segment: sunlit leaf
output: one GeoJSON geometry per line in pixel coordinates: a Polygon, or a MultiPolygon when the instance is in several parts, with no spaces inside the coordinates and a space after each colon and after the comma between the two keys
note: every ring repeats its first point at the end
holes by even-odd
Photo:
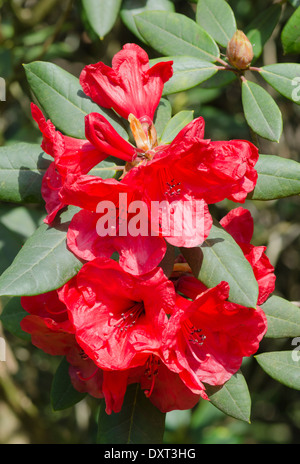
{"type": "Polygon", "coordinates": [[[215,62],[220,53],[217,45],[210,35],[200,26],[191,19],[184,15],[177,13],[158,11],[150,11],[138,15],[134,18],[139,31],[150,46],[165,56],[180,55],[190,56],[210,62],[215,62]]]}
{"type": "Polygon", "coordinates": [[[247,80],[243,80],[242,85],[242,101],[245,117],[248,124],[255,133],[266,139],[278,142],[281,136],[283,127],[281,111],[272,97],[263,87],[253,82],[247,80]]]}
{"type": "Polygon", "coordinates": [[[221,46],[226,47],[228,43],[233,36],[237,28],[236,23],[235,16],[229,4],[224,0],[198,0],[196,15],[196,22],[203,27],[221,46]]]}

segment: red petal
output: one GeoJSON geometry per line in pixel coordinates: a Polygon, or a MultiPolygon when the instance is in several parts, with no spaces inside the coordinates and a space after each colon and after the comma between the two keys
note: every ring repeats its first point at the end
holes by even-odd
{"type": "Polygon", "coordinates": [[[80,78],[80,82],[85,93],[101,106],[108,108],[112,108],[121,116],[127,119],[130,113],[134,114],[138,119],[144,116],[148,116],[152,120],[162,94],[163,85],[172,75],[172,62],[160,63],[149,69],[149,58],[145,51],[136,44],[126,44],[121,51],[114,56],[111,68],[100,62],[93,65],[86,66],[82,72],[80,78]]]}
{"type": "Polygon", "coordinates": [[[86,136],[89,141],[102,152],[106,153],[107,156],[113,156],[128,161],[132,161],[136,154],[136,151],[134,147],[120,136],[108,121],[101,115],[97,113],[91,113],[85,117],[86,136]]]}

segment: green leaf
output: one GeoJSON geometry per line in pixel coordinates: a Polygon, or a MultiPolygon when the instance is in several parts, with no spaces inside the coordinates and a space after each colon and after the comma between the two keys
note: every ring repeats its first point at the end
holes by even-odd
{"type": "Polygon", "coordinates": [[[196,15],[196,21],[201,26],[223,47],[227,47],[228,42],[230,41],[237,29],[235,16],[229,4],[224,0],[198,0],[196,15]]]}
{"type": "Polygon", "coordinates": [[[235,374],[221,387],[213,387],[206,384],[206,390],[211,403],[216,407],[226,414],[239,420],[241,420],[250,423],[251,403],[251,399],[246,381],[241,372],[240,371],[235,374]]]}
{"type": "Polygon", "coordinates": [[[271,141],[279,142],[282,132],[283,125],[281,112],[274,100],[264,88],[257,84],[249,81],[243,80],[242,83],[242,101],[245,117],[250,128],[256,133],[262,137],[271,141]]]}
{"type": "Polygon", "coordinates": [[[69,374],[69,363],[63,358],[57,369],[53,379],[50,395],[51,400],[51,404],[54,411],[58,411],[66,409],[73,406],[83,399],[86,395],[86,393],[82,393],[78,391],[73,387],[69,374]]]}
{"type": "Polygon", "coordinates": [[[261,154],[255,168],[258,173],[258,178],[256,186],[253,192],[248,196],[254,200],[272,200],[300,194],[300,163],[293,160],[271,155],[265,155],[261,154]]]}
{"type": "Polygon", "coordinates": [[[260,68],[260,73],[263,78],[275,89],[281,94],[287,98],[300,105],[300,64],[296,63],[281,63],[279,64],[268,65],[260,68]]]}
{"type": "Polygon", "coordinates": [[[66,235],[69,224],[74,214],[79,209],[71,207],[60,215],[50,228],[47,224],[42,224],[31,237],[27,240],[9,268],[0,276],[0,295],[17,296],[27,296],[40,294],[59,288],[74,276],[81,269],[82,263],[67,249],[66,242],[66,235]]]}
{"type": "Polygon", "coordinates": [[[268,330],[266,336],[268,338],[277,338],[296,337],[300,335],[300,308],[288,301],[273,294],[261,307],[264,311],[267,317],[268,323],[268,330]]]}
{"type": "Polygon", "coordinates": [[[178,13],[159,11],[150,11],[138,15],[134,18],[139,31],[150,46],[165,56],[182,55],[193,57],[210,62],[215,62],[219,55],[219,50],[217,45],[210,35],[200,26],[188,17],[178,13]]]}
{"type": "Polygon", "coordinates": [[[229,301],[251,308],[256,308],[258,296],[258,285],[253,273],[252,267],[246,259],[240,248],[232,237],[218,224],[214,224],[208,237],[202,245],[201,249],[203,253],[203,261],[199,275],[199,279],[209,288],[214,287],[222,281],[228,282],[230,289],[229,301]]]}
{"type": "Polygon", "coordinates": [[[272,352],[264,353],[254,356],[261,367],[269,376],[288,387],[293,389],[300,390],[300,357],[298,349],[299,348],[300,338],[297,347],[292,351],[272,352]]]}
{"type": "Polygon", "coordinates": [[[31,338],[30,334],[26,333],[21,329],[20,324],[21,321],[28,313],[22,308],[19,297],[15,297],[10,299],[8,303],[5,306],[0,316],[0,320],[2,323],[5,329],[15,336],[25,340],[30,340],[31,338]]]}
{"type": "Polygon", "coordinates": [[[154,123],[158,138],[160,138],[162,133],[164,130],[172,115],[172,107],[170,103],[167,99],[162,98],[156,110],[154,117],[154,123]]]}
{"type": "Polygon", "coordinates": [[[140,40],[145,43],[143,36],[139,32],[135,23],[134,16],[141,13],[145,11],[159,10],[173,12],[175,11],[175,7],[173,2],[169,0],[144,0],[142,5],[140,0],[124,0],[120,13],[121,18],[124,23],[131,32],[140,40]]]}
{"type": "Polygon", "coordinates": [[[0,275],[4,272],[8,266],[10,266],[15,257],[23,245],[23,240],[19,234],[13,232],[6,227],[2,224],[0,224],[0,275]]]}
{"type": "Polygon", "coordinates": [[[34,95],[42,109],[58,130],[69,136],[77,138],[85,139],[85,126],[84,119],[87,114],[94,112],[102,114],[113,126],[123,138],[128,139],[128,135],[122,125],[121,119],[111,110],[101,108],[85,95],[77,78],[53,63],[37,61],[32,63],[24,65],[27,79],[30,87],[34,95]]]}
{"type": "Polygon", "coordinates": [[[173,61],[173,75],[169,81],[164,84],[163,95],[167,95],[187,90],[198,85],[211,77],[218,72],[218,68],[213,64],[193,57],[185,56],[171,56],[150,60],[150,65],[152,66],[157,63],[163,61],[173,61]]]}
{"type": "Polygon", "coordinates": [[[193,120],[193,116],[195,112],[186,110],[187,111],[181,111],[179,112],[169,121],[164,130],[161,137],[161,141],[163,144],[167,144],[173,141],[176,136],[180,131],[182,129],[193,120]]]}
{"type": "Polygon", "coordinates": [[[255,17],[255,19],[245,28],[245,32],[248,38],[252,44],[253,48],[254,57],[253,62],[258,59],[262,52],[265,44],[268,41],[272,34],[279,21],[280,15],[281,17],[282,5],[276,4],[265,9],[255,17]]]}
{"type": "Polygon", "coordinates": [[[121,6],[122,0],[109,0],[109,4],[106,0],[82,0],[83,8],[87,19],[94,32],[100,37],[101,41],[107,33],[111,31],[117,19],[121,6]]]}
{"type": "Polygon", "coordinates": [[[5,146],[0,148],[0,200],[3,201],[17,203],[43,203],[41,192],[41,184],[43,176],[47,169],[53,159],[49,155],[45,154],[38,144],[22,143],[5,146]]]}
{"type": "Polygon", "coordinates": [[[296,54],[300,53],[300,5],[292,15],[287,22],[284,27],[281,34],[281,38],[284,51],[285,54],[296,54]]]}
{"type": "Polygon", "coordinates": [[[120,412],[107,415],[105,411],[105,402],[102,400],[98,422],[98,444],[158,444],[162,443],[164,433],[165,419],[165,414],[160,412],[150,401],[145,395],[138,384],[133,384],[127,387],[123,405],[120,412]]]}
{"type": "Polygon", "coordinates": [[[97,176],[103,178],[101,179],[106,179],[114,177],[119,167],[121,168],[121,166],[116,165],[116,163],[112,161],[104,160],[93,168],[89,173],[91,175],[97,176]]]}

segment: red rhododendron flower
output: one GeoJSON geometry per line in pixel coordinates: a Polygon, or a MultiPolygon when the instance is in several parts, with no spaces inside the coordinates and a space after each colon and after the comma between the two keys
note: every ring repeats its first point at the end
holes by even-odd
{"type": "Polygon", "coordinates": [[[51,355],[65,356],[69,364],[69,374],[74,388],[81,392],[86,392],[97,398],[103,398],[102,388],[103,376],[102,372],[83,351],[76,341],[75,334],[75,330],[69,319],[66,306],[59,300],[57,290],[40,295],[21,298],[21,306],[30,314],[21,320],[21,329],[30,334],[33,345],[41,349],[45,352],[51,355]]]}
{"type": "Polygon", "coordinates": [[[79,175],[88,173],[93,167],[108,156],[97,149],[88,141],[69,137],[56,130],[55,127],[50,120],[46,120],[41,111],[35,104],[31,104],[32,116],[37,123],[43,136],[42,149],[55,159],[50,165],[43,178],[41,191],[46,204],[46,210],[48,214],[44,222],[49,224],[52,222],[59,210],[66,206],[58,194],[61,189],[67,174],[79,175]]]}
{"type": "Polygon", "coordinates": [[[101,106],[107,108],[112,108],[121,116],[127,119],[131,112],[139,119],[146,116],[153,120],[154,113],[159,103],[162,94],[164,83],[170,79],[173,73],[172,67],[173,61],[158,63],[150,68],[148,54],[136,44],[126,44],[120,52],[115,55],[112,61],[112,69],[101,62],[89,65],[84,68],[80,76],[80,82],[85,93],[97,103],[101,106]]]}
{"type": "Polygon", "coordinates": [[[249,210],[240,207],[230,211],[220,222],[227,232],[231,234],[241,248],[246,258],[252,266],[254,274],[259,286],[259,295],[257,304],[259,305],[263,304],[275,288],[276,277],[274,273],[274,269],[265,253],[267,247],[263,246],[255,246],[250,243],[252,239],[254,227],[253,219],[249,210]]]}
{"type": "MultiPolygon", "coordinates": [[[[95,214],[90,219],[94,225],[97,221],[96,211],[100,202],[108,199],[110,189],[114,191],[109,199],[119,209],[119,195],[125,192],[128,196],[128,204],[132,201],[140,201],[146,204],[151,226],[151,236],[163,236],[172,245],[182,247],[193,247],[202,243],[208,236],[212,223],[212,219],[208,210],[208,204],[228,198],[234,201],[244,201],[247,195],[255,186],[257,175],[254,167],[258,157],[258,149],[248,141],[214,142],[203,140],[204,132],[204,122],[202,118],[198,118],[184,128],[170,145],[151,147],[151,138],[143,139],[144,130],[135,118],[131,118],[131,126],[140,146],[148,146],[148,150],[141,153],[141,148],[136,149],[136,158],[132,163],[128,163],[121,181],[104,180],[91,176],[68,177],[59,195],[64,203],[78,206],[95,214]],[[163,205],[162,209],[158,207],[156,224],[152,220],[153,205],[163,205]]],[[[75,227],[70,226],[69,245],[74,253],[81,257],[84,252],[84,242],[88,245],[87,254],[93,250],[91,257],[95,257],[95,250],[100,249],[95,230],[88,232],[88,226],[82,225],[81,232],[78,219],[75,227]],[[89,241],[85,240],[84,236],[89,237],[89,241]]],[[[86,132],[92,143],[100,150],[106,150],[107,142],[105,136],[108,124],[101,115],[91,114],[86,117],[86,132]]],[[[113,143],[112,133],[114,129],[110,127],[109,143],[113,143]]],[[[114,153],[116,157],[119,149],[117,142],[114,153]]],[[[131,151],[133,146],[123,140],[122,144],[128,144],[131,151]]],[[[155,245],[149,241],[151,251],[155,245]]],[[[120,136],[116,133],[116,140],[120,136]]]]}
{"type": "Polygon", "coordinates": [[[169,364],[180,376],[186,385],[196,394],[203,392],[203,384],[222,385],[240,368],[243,357],[253,355],[257,350],[260,342],[267,330],[266,318],[261,308],[253,309],[244,307],[227,301],[229,294],[229,286],[226,282],[222,282],[214,288],[208,289],[197,279],[191,276],[183,276],[178,281],[176,287],[180,294],[177,298],[177,308],[171,316],[165,334],[165,348],[164,355],[169,364]],[[187,299],[180,295],[184,295],[187,299]]]}
{"type": "Polygon", "coordinates": [[[111,371],[103,371],[104,380],[103,385],[103,393],[106,403],[106,413],[109,414],[113,411],[118,413],[122,407],[125,393],[128,385],[139,383],[141,388],[152,403],[162,412],[168,412],[174,410],[181,410],[190,409],[196,405],[201,397],[199,394],[194,394],[184,383],[178,374],[168,369],[159,357],[150,354],[144,365],[138,367],[125,370],[111,371]]]}
{"type": "Polygon", "coordinates": [[[151,352],[159,355],[161,347],[162,332],[168,320],[167,316],[170,312],[175,299],[175,293],[173,285],[165,276],[162,269],[157,269],[147,274],[137,277],[124,272],[118,263],[112,260],[99,258],[84,265],[76,276],[59,291],[60,298],[67,306],[70,318],[75,328],[76,339],[87,355],[102,369],[116,370],[143,365],[151,352]]]}

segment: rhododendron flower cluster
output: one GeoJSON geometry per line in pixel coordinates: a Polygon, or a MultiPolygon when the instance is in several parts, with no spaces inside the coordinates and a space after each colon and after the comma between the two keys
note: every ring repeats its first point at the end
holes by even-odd
{"type": "Polygon", "coordinates": [[[208,205],[227,199],[242,204],[256,185],[258,149],[247,140],[215,141],[205,139],[203,117],[195,119],[180,131],[170,144],[161,144],[155,129],[155,113],[162,95],[164,83],[172,77],[172,61],[163,61],[150,68],[147,53],[135,44],[127,44],[113,59],[112,68],[100,63],[86,66],[81,73],[80,81],[83,91],[101,107],[113,109],[121,118],[128,120],[132,143],[122,138],[101,113],[88,114],[85,119],[85,140],[79,140],[61,134],[33,103],[32,114],[43,136],[42,149],[54,158],[43,179],[42,191],[47,211],[45,222],[55,228],[55,218],[64,207],[71,205],[79,207],[68,228],[67,247],[84,263],[78,274],[60,288],[45,294],[22,298],[22,306],[29,313],[21,322],[22,329],[32,335],[32,344],[52,355],[65,356],[70,366],[69,372],[74,388],[98,398],[105,398],[107,413],[120,412],[128,384],[138,383],[150,401],[162,411],[192,408],[201,398],[208,399],[206,385],[223,385],[240,367],[244,357],[254,355],[267,329],[266,317],[260,306],[274,290],[274,270],[265,253],[265,248],[252,245],[253,221],[250,212],[241,207],[234,208],[220,223],[234,239],[252,267],[259,289],[257,308],[247,308],[229,301],[230,286],[224,279],[215,288],[208,288],[194,275],[186,262],[178,273],[169,258],[169,250],[198,247],[208,238],[213,222],[208,205]],[[119,176],[103,180],[90,172],[96,165],[111,156],[120,160],[119,176]],[[99,225],[108,223],[106,235],[99,233],[99,225]],[[154,219],[153,206],[157,206],[154,219]]]}

